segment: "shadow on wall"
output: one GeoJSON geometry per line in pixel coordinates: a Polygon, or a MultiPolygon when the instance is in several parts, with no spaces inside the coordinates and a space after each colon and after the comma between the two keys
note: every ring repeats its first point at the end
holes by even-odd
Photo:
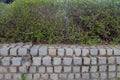
{"type": "Polygon", "coordinates": [[[15,0],[0,0],[0,2],[2,2],[8,4],[13,2],[15,0]]]}

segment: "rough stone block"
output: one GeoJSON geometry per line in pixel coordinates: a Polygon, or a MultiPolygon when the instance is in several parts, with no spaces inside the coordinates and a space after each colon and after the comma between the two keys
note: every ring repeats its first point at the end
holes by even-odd
{"type": "Polygon", "coordinates": [[[73,57],[73,64],[76,65],[82,65],[82,58],[80,57],[73,57]]]}
{"type": "Polygon", "coordinates": [[[33,56],[37,56],[39,52],[39,47],[41,46],[33,46],[30,50],[30,54],[33,56]]]}
{"type": "Polygon", "coordinates": [[[115,57],[108,57],[108,64],[115,64],[115,57]]]}
{"type": "Polygon", "coordinates": [[[54,66],[54,72],[57,73],[61,73],[62,69],[62,66],[54,66]]]}
{"type": "Polygon", "coordinates": [[[8,56],[9,54],[9,52],[10,48],[8,47],[4,47],[0,49],[0,55],[4,56],[8,56]]]}
{"type": "Polygon", "coordinates": [[[47,47],[45,46],[43,46],[39,48],[39,56],[46,56],[47,54],[47,47]]]}
{"type": "Polygon", "coordinates": [[[58,80],[58,74],[50,74],[50,79],[53,80],[58,80]]]}
{"type": "Polygon", "coordinates": [[[56,54],[56,49],[54,48],[49,48],[49,55],[52,56],[56,56],[57,52],[56,54]]]}
{"type": "Polygon", "coordinates": [[[67,48],[66,51],[66,56],[73,56],[73,49],[69,48],[67,48]]]}
{"type": "Polygon", "coordinates": [[[71,66],[64,66],[64,72],[69,72],[70,73],[72,69],[71,70],[71,66]]]}
{"type": "Polygon", "coordinates": [[[47,67],[47,72],[49,73],[53,73],[53,67],[47,67]]]}
{"type": "Polygon", "coordinates": [[[101,64],[106,64],[106,57],[98,57],[98,62],[99,66],[101,64]]]}
{"type": "Polygon", "coordinates": [[[70,80],[74,80],[74,75],[75,74],[72,73],[68,74],[68,78],[66,79],[70,80]]]}
{"type": "Polygon", "coordinates": [[[97,56],[98,54],[98,49],[97,49],[93,48],[95,49],[90,49],[90,54],[93,56],[97,56]]]}
{"type": "Polygon", "coordinates": [[[114,49],[114,55],[119,56],[120,56],[120,49],[116,49],[118,48],[114,49]]]}
{"type": "Polygon", "coordinates": [[[80,66],[73,66],[73,72],[80,72],[80,66]]]}
{"type": "Polygon", "coordinates": [[[53,65],[60,65],[61,63],[61,58],[57,57],[56,56],[53,60],[53,65]]]}
{"type": "Polygon", "coordinates": [[[40,80],[40,74],[39,73],[35,73],[34,75],[33,73],[33,80],[40,80]]]}
{"type": "Polygon", "coordinates": [[[6,67],[4,67],[0,66],[0,73],[4,73],[8,72],[6,67]]]}
{"type": "Polygon", "coordinates": [[[4,77],[3,74],[0,74],[0,80],[3,80],[4,77]]]}
{"type": "Polygon", "coordinates": [[[109,71],[116,71],[116,65],[109,65],[108,68],[109,71]]]}
{"type": "Polygon", "coordinates": [[[90,68],[90,72],[97,72],[98,67],[96,66],[91,66],[90,68]]]}
{"type": "Polygon", "coordinates": [[[9,71],[12,72],[17,72],[17,68],[15,67],[11,67],[13,66],[9,67],[9,71]]]}
{"type": "Polygon", "coordinates": [[[90,65],[90,58],[86,57],[83,57],[84,63],[83,61],[84,65],[90,65]]]}
{"type": "Polygon", "coordinates": [[[81,74],[79,73],[75,73],[75,79],[81,79],[81,74]]]}
{"type": "Polygon", "coordinates": [[[41,57],[33,57],[33,65],[37,66],[41,65],[41,57]]]}
{"type": "Polygon", "coordinates": [[[19,48],[18,51],[18,55],[23,56],[27,55],[28,51],[27,48],[19,48]]]}
{"type": "Polygon", "coordinates": [[[63,64],[66,65],[71,65],[72,63],[72,58],[68,57],[64,57],[63,60],[63,64]]]}
{"type": "Polygon", "coordinates": [[[59,73],[59,78],[62,80],[67,79],[68,74],[62,73],[60,75],[59,73]]]}
{"type": "Polygon", "coordinates": [[[82,79],[86,79],[89,80],[90,78],[90,74],[88,73],[83,73],[82,75],[82,79]]]}
{"type": "Polygon", "coordinates": [[[51,65],[51,57],[49,56],[45,56],[47,57],[43,57],[43,65],[47,66],[51,65]]]}
{"type": "Polygon", "coordinates": [[[20,66],[19,68],[19,72],[24,73],[28,72],[27,71],[27,67],[25,66],[20,66]]]}
{"type": "Polygon", "coordinates": [[[106,55],[106,49],[102,48],[100,49],[99,50],[99,55],[106,55]]]}
{"type": "Polygon", "coordinates": [[[64,49],[60,48],[59,50],[58,48],[58,56],[64,56],[65,52],[64,54],[64,49]]]}
{"type": "Polygon", "coordinates": [[[12,66],[20,66],[22,61],[22,57],[13,57],[12,60],[12,66]]]}
{"type": "Polygon", "coordinates": [[[81,56],[81,49],[77,48],[73,50],[75,50],[75,56],[81,56]]]}
{"type": "Polygon", "coordinates": [[[3,66],[7,66],[10,65],[10,59],[12,58],[8,57],[4,57],[1,61],[1,62],[3,66]]]}
{"type": "Polygon", "coordinates": [[[97,64],[97,58],[95,57],[91,57],[91,64],[93,65],[97,64]]]}
{"type": "Polygon", "coordinates": [[[118,66],[117,67],[117,71],[120,71],[120,65],[118,66]]]}
{"type": "Polygon", "coordinates": [[[39,73],[45,73],[45,67],[44,66],[41,66],[38,68],[39,70],[38,69],[39,73]]]}
{"type": "Polygon", "coordinates": [[[109,72],[108,77],[111,78],[116,78],[116,72],[109,72]]]}
{"type": "Polygon", "coordinates": [[[82,66],[82,72],[89,72],[89,66],[82,66]]]}
{"type": "Polygon", "coordinates": [[[106,65],[103,65],[99,66],[99,71],[102,72],[106,72],[107,70],[107,66],[106,65]]]}
{"type": "Polygon", "coordinates": [[[100,72],[100,79],[107,79],[107,73],[106,72],[102,72],[101,74],[100,72]]]}
{"type": "Polygon", "coordinates": [[[99,77],[99,73],[91,73],[91,78],[94,79],[98,79],[99,77]]]}
{"type": "Polygon", "coordinates": [[[107,49],[107,55],[112,56],[113,54],[113,49],[107,49]]]}
{"type": "Polygon", "coordinates": [[[27,74],[27,80],[33,80],[32,74],[27,74]]]}
{"type": "Polygon", "coordinates": [[[13,74],[13,80],[20,79],[21,80],[22,76],[21,78],[21,74],[13,74]]]}
{"type": "Polygon", "coordinates": [[[11,80],[12,78],[12,74],[5,74],[5,80],[11,80]]]}
{"type": "Polygon", "coordinates": [[[30,66],[29,72],[32,73],[36,73],[36,67],[34,66],[30,66]]]}
{"type": "Polygon", "coordinates": [[[89,54],[89,50],[87,49],[82,49],[82,56],[88,56],[89,54]]]}
{"type": "Polygon", "coordinates": [[[116,63],[119,64],[120,64],[120,57],[116,57],[116,63]]]}
{"type": "Polygon", "coordinates": [[[17,53],[18,47],[14,47],[16,48],[11,48],[10,51],[10,55],[15,56],[17,56],[17,53]]]}
{"type": "Polygon", "coordinates": [[[117,78],[120,78],[120,72],[117,72],[117,78]]]}
{"type": "Polygon", "coordinates": [[[44,80],[49,80],[49,76],[46,72],[45,74],[41,74],[41,78],[44,80]]]}

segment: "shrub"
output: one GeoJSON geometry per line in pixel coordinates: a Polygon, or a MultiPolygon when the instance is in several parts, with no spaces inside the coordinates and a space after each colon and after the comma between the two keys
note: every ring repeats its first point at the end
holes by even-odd
{"type": "Polygon", "coordinates": [[[107,43],[116,43],[116,44],[120,43],[120,17],[120,11],[119,6],[120,8],[120,3],[116,1],[117,2],[103,1],[99,2],[94,0],[87,1],[81,0],[63,1],[51,0],[15,0],[12,4],[4,5],[6,4],[1,4],[0,8],[1,7],[5,9],[0,10],[2,13],[0,16],[0,42],[17,42],[21,41],[26,42],[31,41],[41,43],[69,43],[88,44],[107,43]]]}

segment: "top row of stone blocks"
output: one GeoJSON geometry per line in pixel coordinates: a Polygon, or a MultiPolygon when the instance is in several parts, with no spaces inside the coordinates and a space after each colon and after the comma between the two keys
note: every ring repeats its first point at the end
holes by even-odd
{"type": "Polygon", "coordinates": [[[84,49],[78,48],[73,48],[75,49],[71,48],[63,48],[65,47],[61,48],[55,47],[42,46],[36,45],[37,46],[32,46],[32,48],[28,47],[23,47],[19,46],[13,47],[6,47],[0,48],[0,55],[3,56],[9,56],[7,55],[14,56],[23,56],[27,55],[38,56],[44,56],[48,55],[53,56],[96,56],[100,55],[98,56],[103,56],[107,55],[109,56],[113,55],[118,56],[120,55],[120,49],[118,48],[107,48],[109,49],[103,48],[98,48],[100,49],[96,48],[82,48],[84,49]]]}

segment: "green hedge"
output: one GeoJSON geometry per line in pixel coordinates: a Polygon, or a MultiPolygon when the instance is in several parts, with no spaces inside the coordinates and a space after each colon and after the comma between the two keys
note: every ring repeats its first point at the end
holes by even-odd
{"type": "Polygon", "coordinates": [[[118,0],[111,2],[113,0],[107,1],[109,0],[102,0],[98,2],[97,0],[73,0],[69,1],[65,0],[66,1],[50,0],[15,0],[12,4],[8,4],[8,5],[1,3],[0,4],[0,42],[29,42],[29,41],[41,43],[66,43],[77,44],[97,44],[101,43],[118,44],[120,43],[120,3],[118,0]]]}

